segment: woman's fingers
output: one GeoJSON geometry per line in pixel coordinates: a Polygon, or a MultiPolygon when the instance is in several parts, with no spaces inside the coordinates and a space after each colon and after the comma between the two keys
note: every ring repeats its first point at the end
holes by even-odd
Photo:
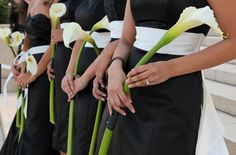
{"type": "Polygon", "coordinates": [[[140,73],[133,76],[128,77],[128,80],[127,78],[126,82],[128,85],[136,82],[145,80],[146,79],[150,76],[150,72],[149,74],[148,70],[145,71],[140,73]]]}
{"type": "Polygon", "coordinates": [[[147,66],[148,65],[142,65],[144,66],[140,66],[135,68],[130,71],[127,75],[128,79],[130,77],[132,77],[136,75],[146,71],[148,69],[147,66]]]}
{"type": "Polygon", "coordinates": [[[132,104],[132,102],[130,98],[126,95],[122,89],[118,92],[118,94],[120,99],[123,104],[133,113],[135,113],[135,110],[132,104]]]}

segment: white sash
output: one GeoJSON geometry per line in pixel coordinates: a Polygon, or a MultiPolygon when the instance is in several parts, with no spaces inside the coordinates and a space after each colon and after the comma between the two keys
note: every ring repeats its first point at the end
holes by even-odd
{"type": "Polygon", "coordinates": [[[116,39],[122,38],[121,37],[123,26],[123,21],[112,21],[111,23],[110,21],[111,36],[111,38],[116,39]]]}
{"type": "MultiPolygon", "coordinates": [[[[98,32],[100,33],[96,32],[93,32],[92,37],[95,41],[96,45],[97,43],[98,48],[105,48],[110,41],[110,32],[98,32]]],[[[94,47],[89,43],[87,42],[85,45],[85,47],[92,47],[90,48],[94,47]]],[[[89,33],[88,30],[87,33],[89,33]]]]}
{"type": "MultiPolygon", "coordinates": [[[[38,46],[30,48],[27,52],[21,52],[14,60],[13,64],[17,65],[18,64],[22,62],[27,55],[31,55],[45,53],[46,51],[49,47],[49,45],[41,45],[43,46],[38,46]]],[[[4,85],[4,89],[3,92],[4,100],[3,102],[6,106],[8,102],[7,99],[7,86],[9,82],[13,77],[13,75],[11,72],[8,76],[8,77],[4,85]]],[[[25,97],[26,99],[24,113],[26,118],[27,118],[27,114],[26,111],[27,113],[28,97],[28,89],[25,89],[25,97]]],[[[19,109],[22,104],[22,99],[21,101],[22,96],[22,94],[17,100],[16,107],[17,105],[17,109],[19,109]]]]}
{"type": "MultiPolygon", "coordinates": [[[[207,88],[204,78],[203,79],[204,99],[200,122],[198,139],[196,149],[196,155],[229,155],[227,148],[224,141],[224,129],[222,124],[216,112],[210,93],[207,88]]],[[[186,32],[177,38],[172,42],[158,51],[158,53],[178,55],[187,55],[200,50],[200,46],[204,38],[204,34],[199,34],[186,32]]],[[[167,30],[150,28],[144,27],[136,27],[136,33],[137,31],[136,40],[134,46],[138,48],[143,50],[148,51],[157,43],[167,30]]]]}

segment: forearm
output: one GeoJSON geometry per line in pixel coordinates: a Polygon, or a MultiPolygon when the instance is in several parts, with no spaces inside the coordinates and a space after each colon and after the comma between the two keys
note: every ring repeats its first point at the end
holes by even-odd
{"type": "Polygon", "coordinates": [[[70,74],[74,72],[74,70],[77,60],[77,58],[79,54],[80,49],[83,43],[82,41],[76,41],[76,42],[72,50],[72,51],[69,64],[67,68],[66,73],[69,73],[70,74]]]}
{"type": "Polygon", "coordinates": [[[171,77],[173,77],[190,73],[212,67],[223,63],[233,59],[236,58],[236,40],[234,39],[227,39],[217,44],[207,48],[197,53],[175,59],[169,60],[169,62],[172,66],[171,77]]]}
{"type": "Polygon", "coordinates": [[[100,62],[101,63],[106,63],[108,61],[110,62],[114,53],[115,50],[118,45],[119,41],[120,40],[115,40],[117,41],[114,41],[108,44],[101,53],[96,59],[87,69],[82,76],[86,77],[89,81],[90,80],[95,77],[95,73],[96,69],[100,62]]]}
{"type": "Polygon", "coordinates": [[[35,76],[36,76],[36,78],[42,74],[47,70],[47,66],[51,60],[51,56],[52,46],[51,44],[40,60],[37,66],[37,72],[35,76]]]}

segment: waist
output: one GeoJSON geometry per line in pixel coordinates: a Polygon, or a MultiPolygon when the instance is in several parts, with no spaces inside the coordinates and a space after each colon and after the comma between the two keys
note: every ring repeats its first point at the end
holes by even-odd
{"type": "Polygon", "coordinates": [[[123,26],[123,21],[114,21],[110,22],[110,28],[111,34],[111,38],[116,39],[117,39],[121,38],[123,26]]]}
{"type": "MultiPolygon", "coordinates": [[[[187,55],[196,52],[200,50],[200,46],[205,38],[204,34],[196,33],[185,32],[182,34],[173,41],[164,47],[160,49],[157,53],[165,54],[180,55],[187,55]]],[[[151,50],[154,46],[162,37],[168,30],[154,28],[142,27],[136,27],[136,40],[134,44],[135,47],[141,49],[145,51],[147,51],[151,50]]]]}
{"type": "MultiPolygon", "coordinates": [[[[91,35],[92,37],[95,41],[95,42],[99,48],[105,48],[110,41],[110,32],[101,32],[97,33],[99,32],[95,32],[91,35]]],[[[85,47],[94,47],[89,43],[87,42],[85,45],[85,47]]]]}

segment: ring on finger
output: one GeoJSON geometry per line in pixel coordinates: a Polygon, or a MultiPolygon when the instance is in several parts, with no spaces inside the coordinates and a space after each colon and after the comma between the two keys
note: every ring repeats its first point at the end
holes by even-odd
{"type": "Polygon", "coordinates": [[[150,85],[150,83],[148,79],[148,78],[145,79],[146,85],[150,85]]]}

